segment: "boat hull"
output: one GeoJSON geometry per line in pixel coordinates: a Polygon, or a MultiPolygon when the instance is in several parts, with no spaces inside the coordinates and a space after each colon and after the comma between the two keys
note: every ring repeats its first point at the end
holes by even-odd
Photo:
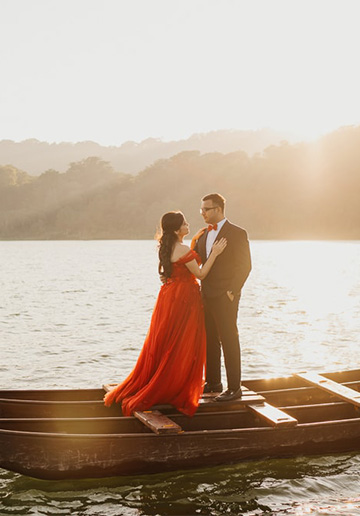
{"type": "Polygon", "coordinates": [[[182,469],[205,467],[273,457],[287,457],[297,455],[309,455],[360,450],[360,420],[344,420],[319,424],[311,423],[291,428],[258,428],[225,430],[202,432],[186,432],[176,435],[161,436],[153,434],[100,434],[96,435],[82,434],[57,434],[0,430],[1,467],[22,474],[43,479],[60,479],[102,477],[145,474],[182,469]]]}
{"type": "MultiPolygon", "coordinates": [[[[295,426],[272,426],[239,399],[231,403],[218,403],[204,399],[196,414],[190,418],[178,413],[170,406],[157,407],[182,429],[181,433],[157,435],[135,417],[123,417],[119,406],[115,405],[109,409],[104,407],[102,399],[104,391],[100,389],[49,391],[0,391],[0,468],[42,479],[67,479],[147,474],[182,469],[206,467],[261,459],[355,451],[360,451],[360,418],[359,407],[293,377],[244,382],[248,388],[261,393],[266,400],[298,422],[295,426]]],[[[356,391],[360,391],[360,370],[326,375],[356,391]]]]}

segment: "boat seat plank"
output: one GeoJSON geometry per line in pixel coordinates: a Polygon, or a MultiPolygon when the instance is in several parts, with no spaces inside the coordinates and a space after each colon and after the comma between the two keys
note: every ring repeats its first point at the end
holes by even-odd
{"type": "Polygon", "coordinates": [[[106,393],[110,391],[118,385],[120,384],[116,383],[112,383],[110,384],[105,384],[102,386],[104,390],[106,393]]]}
{"type": "MultiPolygon", "coordinates": [[[[261,402],[265,401],[265,398],[261,395],[243,386],[242,387],[242,397],[228,402],[221,402],[221,406],[230,404],[228,403],[235,404],[246,405],[250,403],[261,402]]],[[[215,398],[221,393],[217,392],[207,393],[203,394],[200,400],[200,405],[208,404],[213,403],[219,406],[219,402],[215,402],[215,398]]]]}
{"type": "Polygon", "coordinates": [[[164,434],[177,434],[182,432],[182,428],[168,417],[157,410],[149,410],[147,411],[135,411],[133,415],[155,433],[163,435],[164,434]]]}
{"type": "MultiPolygon", "coordinates": [[[[273,427],[289,427],[297,425],[297,420],[279,409],[266,402],[263,396],[243,386],[242,387],[242,397],[238,399],[227,402],[218,402],[214,400],[219,393],[208,393],[203,395],[199,402],[199,407],[211,407],[226,410],[243,407],[255,413],[273,427]]],[[[173,433],[180,433],[182,430],[180,426],[175,423],[169,418],[158,410],[150,410],[148,411],[138,411],[134,412],[134,416],[153,431],[158,434],[173,433]]],[[[118,384],[108,384],[103,386],[104,390],[108,391],[118,384]]]]}
{"type": "Polygon", "coordinates": [[[329,379],[321,375],[311,372],[300,372],[293,375],[302,379],[309,383],[318,387],[360,408],[360,393],[357,391],[346,386],[329,379]]]}
{"type": "MultiPolygon", "coordinates": [[[[250,390],[244,386],[242,386],[242,398],[239,399],[243,401],[244,401],[244,397],[256,397],[260,399],[264,399],[261,395],[251,390],[250,390]]],[[[116,383],[111,383],[109,384],[105,384],[102,386],[105,392],[109,392],[110,391],[118,385],[120,384],[116,383]]],[[[210,398],[210,399],[214,398],[220,394],[220,392],[212,392],[210,393],[206,393],[202,394],[202,398],[205,399],[210,398]]]]}
{"type": "Polygon", "coordinates": [[[266,402],[262,403],[252,403],[247,405],[247,408],[255,413],[263,419],[272,426],[277,427],[293,427],[297,425],[298,421],[294,418],[283,411],[271,405],[266,402]]]}
{"type": "Polygon", "coordinates": [[[254,391],[253,391],[242,385],[241,390],[242,388],[242,397],[247,396],[256,396],[260,397],[264,400],[265,398],[261,395],[254,391]]]}
{"type": "Polygon", "coordinates": [[[298,421],[281,410],[267,403],[263,396],[243,386],[242,387],[242,397],[233,401],[225,402],[216,402],[214,398],[220,393],[210,393],[203,395],[203,397],[200,401],[200,406],[215,406],[226,410],[228,406],[233,410],[235,406],[239,407],[243,406],[255,413],[273,427],[289,427],[297,425],[298,421]]]}
{"type": "Polygon", "coordinates": [[[257,394],[248,396],[243,396],[240,398],[234,400],[223,402],[225,401],[219,402],[215,400],[215,399],[218,394],[219,393],[215,393],[215,395],[206,395],[202,397],[199,401],[199,406],[204,406],[204,405],[208,406],[212,405],[218,407],[223,407],[231,405],[240,405],[245,406],[251,403],[259,402],[259,403],[263,402],[265,398],[262,396],[257,394]]]}
{"type": "MultiPolygon", "coordinates": [[[[264,399],[261,395],[243,386],[242,387],[242,396],[239,400],[244,401],[249,397],[257,397],[263,399],[264,399]]],[[[220,392],[212,392],[208,393],[201,394],[203,399],[208,398],[214,398],[220,394],[220,392]]]]}

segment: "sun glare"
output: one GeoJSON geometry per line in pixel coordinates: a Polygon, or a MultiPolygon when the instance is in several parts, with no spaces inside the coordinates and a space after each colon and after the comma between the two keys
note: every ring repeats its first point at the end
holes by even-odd
{"type": "Polygon", "coordinates": [[[284,258],[283,278],[290,287],[299,309],[312,314],[313,317],[321,318],[330,313],[341,313],[345,312],[351,300],[347,295],[349,288],[351,276],[348,272],[344,275],[345,269],[344,257],[339,254],[339,248],[333,242],[294,242],[292,246],[288,244],[288,255],[284,258]]]}

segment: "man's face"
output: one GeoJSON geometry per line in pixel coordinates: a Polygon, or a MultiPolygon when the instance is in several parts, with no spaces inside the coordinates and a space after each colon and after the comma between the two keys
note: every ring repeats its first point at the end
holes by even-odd
{"type": "Polygon", "coordinates": [[[213,224],[221,220],[221,211],[220,207],[215,205],[212,200],[204,200],[206,201],[202,201],[200,210],[204,220],[206,224],[213,224]]]}

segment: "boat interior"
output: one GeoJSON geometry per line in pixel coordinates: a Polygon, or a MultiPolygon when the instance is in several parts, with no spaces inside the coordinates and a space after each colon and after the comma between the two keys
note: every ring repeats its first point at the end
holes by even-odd
{"type": "MultiPolygon", "coordinates": [[[[220,403],[204,396],[197,412],[193,417],[184,416],[169,405],[160,405],[152,408],[180,428],[179,432],[196,432],[229,430],[270,429],[282,426],[286,428],[303,424],[321,424],[331,422],[360,419],[360,401],[357,395],[360,390],[360,370],[335,373],[329,373],[319,377],[318,384],[313,385],[296,375],[283,378],[244,381],[245,393],[242,399],[231,402],[220,403]],[[327,383],[327,379],[334,385],[325,390],[321,386],[321,382],[327,383]],[[267,417],[267,411],[277,410],[276,416],[267,417]],[[341,398],[336,389],[336,385],[340,391],[341,398]]],[[[102,401],[104,389],[89,389],[65,390],[42,390],[32,391],[4,390],[0,391],[0,430],[60,434],[107,434],[151,434],[155,431],[135,417],[122,417],[120,406],[116,405],[109,409],[104,406],[102,401]]]]}

